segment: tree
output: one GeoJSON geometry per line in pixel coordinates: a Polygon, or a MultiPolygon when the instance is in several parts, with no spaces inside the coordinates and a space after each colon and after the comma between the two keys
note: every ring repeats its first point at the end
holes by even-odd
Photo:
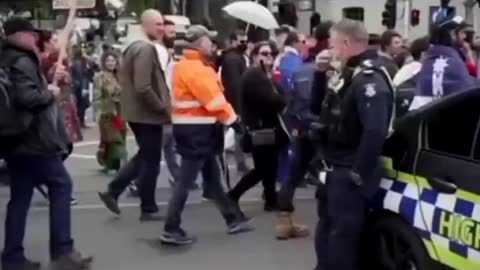
{"type": "Polygon", "coordinates": [[[127,2],[127,6],[126,10],[127,10],[130,12],[136,12],[137,14],[141,14],[142,11],[146,9],[145,0],[130,0],[127,2]]]}

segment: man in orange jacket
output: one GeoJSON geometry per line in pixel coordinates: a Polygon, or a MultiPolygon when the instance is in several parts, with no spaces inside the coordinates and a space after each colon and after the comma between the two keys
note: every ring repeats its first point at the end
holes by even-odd
{"type": "Polygon", "coordinates": [[[172,120],[174,127],[174,134],[177,145],[177,150],[181,158],[180,178],[175,186],[168,206],[167,217],[161,240],[164,244],[185,245],[193,243],[195,238],[187,234],[181,227],[181,217],[188,195],[189,189],[195,181],[201,171],[206,190],[218,207],[226,222],[229,235],[249,231],[253,229],[237,205],[230,200],[223,189],[220,157],[223,151],[224,135],[224,126],[231,126],[238,130],[238,118],[231,105],[227,102],[223,93],[223,87],[216,73],[209,63],[212,44],[211,40],[216,34],[199,25],[193,25],[187,31],[186,38],[189,43],[188,49],[184,50],[184,58],[175,65],[173,77],[173,111],[172,120]]]}

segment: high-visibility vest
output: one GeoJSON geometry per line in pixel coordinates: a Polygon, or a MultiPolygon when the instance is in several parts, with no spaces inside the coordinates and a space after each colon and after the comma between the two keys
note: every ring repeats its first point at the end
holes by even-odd
{"type": "Polygon", "coordinates": [[[218,76],[214,69],[205,63],[204,59],[198,51],[192,50],[184,50],[184,58],[175,65],[173,77],[173,111],[172,122],[175,124],[213,124],[218,122],[229,125],[235,122],[237,117],[232,106],[226,100],[224,94],[224,89],[218,76]]]}

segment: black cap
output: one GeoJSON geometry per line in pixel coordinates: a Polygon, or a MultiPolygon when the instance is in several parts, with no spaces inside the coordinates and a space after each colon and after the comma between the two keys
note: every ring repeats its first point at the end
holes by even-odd
{"type": "Polygon", "coordinates": [[[13,17],[9,19],[3,24],[4,33],[7,36],[14,34],[18,32],[38,32],[30,21],[20,17],[13,17]]]}

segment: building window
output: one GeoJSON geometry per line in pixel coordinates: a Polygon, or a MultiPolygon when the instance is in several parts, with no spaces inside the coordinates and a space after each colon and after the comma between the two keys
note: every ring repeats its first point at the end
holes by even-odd
{"type": "Polygon", "coordinates": [[[364,8],[360,7],[349,7],[343,9],[343,18],[361,21],[362,23],[364,20],[364,8]]]}

